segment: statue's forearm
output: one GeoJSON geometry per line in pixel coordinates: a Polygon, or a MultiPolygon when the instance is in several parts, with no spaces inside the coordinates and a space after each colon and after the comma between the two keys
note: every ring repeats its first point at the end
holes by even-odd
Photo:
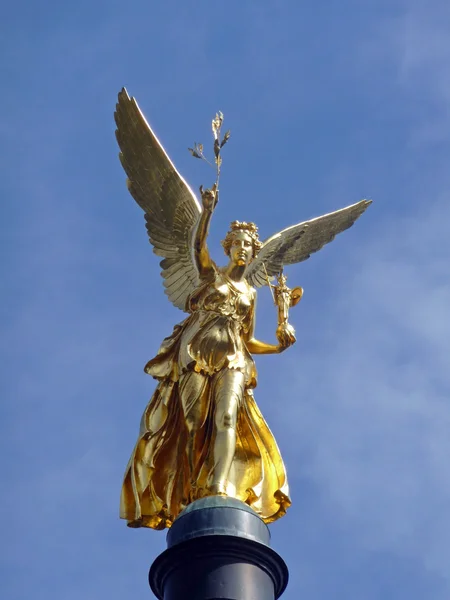
{"type": "Polygon", "coordinates": [[[247,348],[251,354],[271,354],[280,353],[281,349],[279,345],[274,345],[263,342],[254,338],[252,338],[248,340],[247,339],[246,344],[247,348]]]}
{"type": "Polygon", "coordinates": [[[201,274],[210,269],[212,264],[207,244],[207,238],[209,230],[209,227],[212,215],[212,211],[205,209],[201,214],[196,233],[194,243],[194,251],[196,263],[200,273],[201,274]]]}

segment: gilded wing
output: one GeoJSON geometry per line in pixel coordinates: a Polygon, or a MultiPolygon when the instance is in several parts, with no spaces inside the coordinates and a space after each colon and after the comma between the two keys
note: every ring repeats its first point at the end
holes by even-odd
{"type": "Polygon", "coordinates": [[[305,222],[289,227],[267,239],[264,243],[257,256],[249,265],[245,276],[251,285],[260,286],[267,284],[266,270],[269,277],[278,274],[285,265],[301,262],[309,258],[311,254],[318,251],[326,244],[332,241],[337,234],[351,227],[367,208],[371,204],[371,200],[362,200],[359,202],[339,210],[305,222]]]}
{"type": "Polygon", "coordinates": [[[119,93],[115,115],[117,140],[120,148],[120,160],[128,177],[127,184],[129,191],[138,204],[145,212],[146,228],[155,253],[163,258],[160,264],[166,293],[173,304],[184,311],[189,294],[199,285],[198,272],[193,260],[192,249],[193,235],[201,212],[201,208],[194,194],[185,181],[179,174],[147,122],[134,98],[130,98],[125,88],[119,93]]]}

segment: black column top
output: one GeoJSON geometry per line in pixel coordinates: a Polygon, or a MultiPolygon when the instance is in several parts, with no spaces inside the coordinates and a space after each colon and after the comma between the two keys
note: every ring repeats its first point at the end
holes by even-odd
{"type": "Polygon", "coordinates": [[[174,522],[167,535],[168,549],[157,558],[150,569],[149,580],[152,589],[159,600],[274,600],[280,596],[287,585],[288,573],[286,565],[279,555],[269,547],[270,534],[267,526],[252,508],[240,501],[229,497],[213,496],[197,500],[186,508],[174,522]]]}
{"type": "Polygon", "coordinates": [[[186,507],[174,522],[167,535],[167,542],[168,548],[189,539],[210,535],[230,535],[252,540],[270,546],[270,533],[267,526],[252,508],[240,500],[222,496],[211,496],[196,501],[186,507]]]}

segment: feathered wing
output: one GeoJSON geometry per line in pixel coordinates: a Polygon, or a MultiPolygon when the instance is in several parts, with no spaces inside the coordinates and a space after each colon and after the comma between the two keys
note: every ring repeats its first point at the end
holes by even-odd
{"type": "Polygon", "coordinates": [[[188,296],[199,284],[198,273],[193,259],[192,248],[193,235],[201,212],[201,208],[193,192],[179,174],[141,112],[135,98],[130,98],[124,87],[119,94],[115,115],[117,140],[120,148],[120,160],[128,178],[127,185],[131,194],[138,204],[145,212],[146,228],[155,253],[163,258],[160,264],[166,293],[173,304],[184,311],[188,296]]]}
{"type": "Polygon", "coordinates": [[[267,283],[266,270],[269,277],[278,274],[284,265],[294,264],[305,260],[335,238],[337,234],[351,227],[354,223],[363,213],[372,202],[368,200],[362,200],[357,203],[342,209],[302,223],[289,227],[267,239],[264,243],[257,256],[247,268],[246,277],[250,284],[256,286],[261,286],[267,283]]]}

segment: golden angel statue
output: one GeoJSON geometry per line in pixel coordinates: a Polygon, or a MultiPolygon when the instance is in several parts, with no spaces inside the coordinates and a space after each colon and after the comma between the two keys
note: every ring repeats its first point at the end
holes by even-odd
{"type": "MultiPolygon", "coordinates": [[[[247,503],[267,524],[284,515],[290,502],[286,471],[276,442],[254,399],[257,376],[253,354],[279,354],[295,341],[294,329],[287,322],[287,310],[301,298],[302,288],[287,289],[285,275],[280,275],[284,266],[303,261],[353,224],[371,202],[364,200],[341,210],[287,228],[261,243],[255,223],[234,221],[222,244],[229,263],[224,267],[218,267],[208,252],[207,239],[211,218],[218,199],[217,183],[208,190],[201,189],[201,205],[176,169],[145,119],[134,99],[123,89],[119,95],[115,116],[121,161],[128,178],[127,183],[130,193],[145,213],[146,226],[154,252],[163,258],[161,264],[166,294],[174,305],[187,313],[186,317],[163,342],[156,356],[147,363],[144,370],[158,381],[157,387],[142,417],[138,439],[127,466],[122,488],[120,514],[130,527],[167,528],[188,504],[206,495],[227,495],[247,503]],[[275,290],[279,316],[276,346],[260,341],[255,336],[255,287],[266,285],[273,276],[279,276],[279,284],[275,290]]],[[[218,127],[214,122],[216,165],[220,168],[218,127]]],[[[204,150],[196,147],[194,155],[204,150]]]]}

